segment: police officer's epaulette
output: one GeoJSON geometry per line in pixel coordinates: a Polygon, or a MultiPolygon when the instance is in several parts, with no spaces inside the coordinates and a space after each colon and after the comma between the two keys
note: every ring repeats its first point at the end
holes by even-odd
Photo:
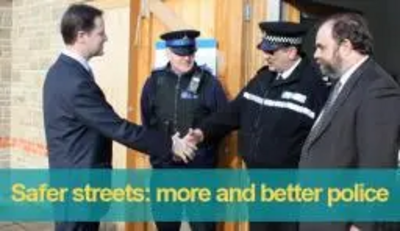
{"type": "Polygon", "coordinates": [[[167,66],[161,66],[163,67],[158,67],[153,69],[151,72],[150,79],[151,77],[154,82],[155,80],[156,85],[159,86],[163,84],[164,82],[164,78],[161,78],[164,76],[167,69],[167,66]]]}
{"type": "Polygon", "coordinates": [[[264,65],[264,66],[257,70],[257,74],[258,74],[262,72],[267,71],[269,70],[268,66],[264,65]]]}
{"type": "Polygon", "coordinates": [[[166,70],[167,66],[161,66],[163,67],[158,67],[154,68],[151,72],[152,76],[154,74],[157,74],[166,70]]]}
{"type": "Polygon", "coordinates": [[[212,69],[205,64],[204,65],[200,65],[199,68],[202,72],[210,75],[213,75],[213,73],[212,69]]]}

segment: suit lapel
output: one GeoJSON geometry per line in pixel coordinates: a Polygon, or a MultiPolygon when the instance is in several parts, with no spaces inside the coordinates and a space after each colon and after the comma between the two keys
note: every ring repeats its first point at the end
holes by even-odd
{"type": "Polygon", "coordinates": [[[337,112],[346,100],[352,91],[356,84],[360,79],[365,70],[372,65],[373,65],[373,60],[370,58],[367,60],[353,73],[349,79],[345,84],[337,97],[337,98],[332,106],[331,110],[329,111],[324,115],[325,117],[322,121],[321,127],[317,132],[316,130],[317,133],[312,135],[312,137],[310,133],[309,137],[310,139],[305,142],[305,146],[306,150],[326,131],[337,112]]]}

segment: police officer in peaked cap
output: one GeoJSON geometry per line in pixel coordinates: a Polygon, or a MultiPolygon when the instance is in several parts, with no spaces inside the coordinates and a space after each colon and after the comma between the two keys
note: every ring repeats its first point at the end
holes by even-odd
{"type": "Polygon", "coordinates": [[[200,34],[200,32],[196,30],[178,30],[180,31],[176,31],[168,32],[166,33],[161,35],[160,38],[165,41],[166,48],[167,47],[168,47],[170,51],[179,56],[190,56],[194,55],[197,50],[196,39],[200,34]]]}
{"type": "MultiPolygon", "coordinates": [[[[301,49],[302,41],[307,29],[303,25],[289,22],[263,22],[259,24],[263,37],[257,48],[264,53],[267,65],[263,66],[237,96],[226,108],[216,113],[206,120],[191,134],[193,139],[200,143],[220,138],[235,130],[238,130],[239,153],[242,157],[248,169],[297,169],[302,146],[325,102],[328,94],[328,89],[319,72],[304,55],[301,49]]],[[[297,229],[297,224],[293,222],[250,222],[250,230],[292,231],[297,229]]]]}
{"type": "MultiPolygon", "coordinates": [[[[199,66],[195,61],[195,54],[197,50],[197,44],[196,39],[201,33],[196,30],[178,30],[168,32],[159,36],[165,41],[167,56],[169,61],[166,66],[153,70],[146,82],[142,92],[141,101],[142,122],[147,127],[157,129],[164,132],[170,136],[178,132],[182,135],[186,134],[190,128],[197,127],[207,117],[227,104],[227,98],[219,81],[206,66],[199,66]]],[[[217,163],[217,141],[198,145],[198,149],[193,160],[187,164],[179,160],[151,157],[150,161],[154,169],[204,169],[215,168],[217,163]]],[[[162,210],[166,211],[165,205],[152,204],[152,210],[158,231],[180,231],[181,221],[171,222],[160,222],[157,218],[163,219],[162,214],[157,212],[162,210]]],[[[215,230],[215,222],[190,222],[190,225],[193,230],[205,231],[211,231],[215,230]]],[[[165,181],[178,180],[180,179],[162,179],[162,176],[158,175],[152,178],[152,185],[165,181]]],[[[186,212],[190,219],[190,214],[195,208],[190,208],[186,207],[186,212]]]]}

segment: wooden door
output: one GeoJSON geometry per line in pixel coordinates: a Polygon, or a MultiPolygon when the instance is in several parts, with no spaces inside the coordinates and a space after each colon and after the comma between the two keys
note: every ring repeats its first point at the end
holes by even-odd
{"type": "MultiPolygon", "coordinates": [[[[218,47],[218,77],[221,81],[228,95],[232,99],[262,65],[262,54],[255,48],[262,37],[257,24],[266,19],[267,5],[267,0],[149,0],[145,1],[131,0],[130,54],[128,116],[130,120],[140,123],[140,108],[139,99],[143,85],[151,70],[155,57],[155,42],[159,39],[159,35],[169,30],[189,27],[202,31],[202,38],[216,38],[218,47]]],[[[244,167],[241,160],[237,155],[237,149],[236,134],[228,138],[221,151],[219,168],[240,168],[244,167]]],[[[127,168],[150,168],[148,158],[143,154],[133,151],[128,152],[127,168]]],[[[247,230],[247,223],[220,223],[218,230],[232,231],[237,230],[243,231],[247,230]]],[[[151,223],[128,223],[125,230],[145,231],[155,229],[151,223]]]]}

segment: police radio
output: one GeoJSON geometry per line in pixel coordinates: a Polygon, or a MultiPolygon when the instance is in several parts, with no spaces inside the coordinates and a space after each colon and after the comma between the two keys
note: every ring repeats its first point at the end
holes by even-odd
{"type": "Polygon", "coordinates": [[[197,71],[192,77],[190,81],[189,85],[187,89],[187,91],[195,95],[197,94],[200,84],[202,75],[203,74],[197,71]]]}

